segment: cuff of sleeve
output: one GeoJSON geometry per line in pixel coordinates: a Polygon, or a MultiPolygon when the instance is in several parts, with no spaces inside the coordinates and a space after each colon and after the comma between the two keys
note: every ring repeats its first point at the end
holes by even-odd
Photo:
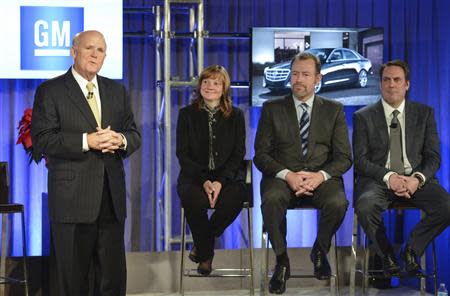
{"type": "Polygon", "coordinates": [[[126,150],[127,146],[127,141],[125,136],[123,135],[125,134],[119,133],[122,137],[123,141],[122,146],[121,144],[120,149],[125,150],[126,150]]]}
{"type": "Polygon", "coordinates": [[[389,180],[390,176],[394,174],[398,174],[395,172],[389,171],[391,172],[386,173],[383,178],[383,183],[384,181],[388,189],[390,189],[389,180]]]}
{"type": "Polygon", "coordinates": [[[82,138],[82,151],[85,152],[89,151],[90,150],[88,144],[87,137],[87,133],[83,133],[82,138]]]}
{"type": "Polygon", "coordinates": [[[215,181],[219,181],[217,182],[221,183],[221,184],[223,188],[226,183],[227,183],[227,179],[224,177],[220,177],[215,181]]]}
{"type": "Polygon", "coordinates": [[[276,178],[283,179],[281,180],[286,180],[286,176],[290,171],[291,173],[291,171],[287,169],[284,169],[280,171],[276,174],[276,178]]]}
{"type": "Polygon", "coordinates": [[[331,178],[331,176],[326,172],[322,170],[318,171],[323,175],[324,179],[324,181],[325,181],[331,178]]]}
{"type": "Polygon", "coordinates": [[[422,173],[418,172],[414,172],[412,175],[412,176],[417,178],[419,180],[419,184],[418,188],[420,189],[425,184],[426,180],[426,178],[422,173]]]}
{"type": "Polygon", "coordinates": [[[208,177],[204,175],[200,175],[199,178],[199,180],[202,187],[203,185],[208,179],[208,177]]]}

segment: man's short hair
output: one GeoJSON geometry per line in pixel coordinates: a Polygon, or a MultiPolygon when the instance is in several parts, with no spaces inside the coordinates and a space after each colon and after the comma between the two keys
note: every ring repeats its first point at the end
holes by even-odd
{"type": "Polygon", "coordinates": [[[401,60],[391,60],[393,61],[389,61],[382,65],[379,72],[380,80],[382,80],[383,76],[384,69],[387,67],[392,66],[396,66],[402,68],[405,76],[405,80],[408,81],[410,80],[410,71],[407,63],[401,60]]]}
{"type": "Polygon", "coordinates": [[[316,73],[316,74],[320,74],[321,67],[321,63],[318,57],[315,55],[309,52],[304,51],[304,52],[296,54],[292,59],[290,65],[290,69],[292,69],[293,63],[297,60],[311,60],[315,63],[316,73]]]}

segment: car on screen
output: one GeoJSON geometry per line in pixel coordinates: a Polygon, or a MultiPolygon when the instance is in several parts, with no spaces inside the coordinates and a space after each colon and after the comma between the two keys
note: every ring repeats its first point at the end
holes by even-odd
{"type": "MultiPolygon", "coordinates": [[[[369,74],[373,74],[371,61],[355,51],[347,48],[313,48],[305,51],[315,54],[320,59],[321,63],[321,69],[322,79],[320,83],[316,85],[315,92],[317,93],[326,88],[330,88],[334,86],[351,85],[358,87],[365,87],[368,82],[369,74]]],[[[267,88],[274,91],[290,88],[290,61],[287,61],[264,68],[263,87],[267,88]]]]}

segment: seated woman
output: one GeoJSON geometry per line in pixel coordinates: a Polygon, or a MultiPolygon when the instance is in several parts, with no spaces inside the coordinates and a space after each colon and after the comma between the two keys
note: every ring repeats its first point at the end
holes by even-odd
{"type": "Polygon", "coordinates": [[[183,108],[178,113],[176,151],[181,169],[178,179],[177,191],[181,201],[193,237],[194,245],[189,255],[192,261],[198,263],[198,273],[206,276],[211,273],[215,239],[233,222],[240,212],[245,192],[243,177],[240,171],[245,153],[245,122],[242,110],[232,106],[230,91],[230,79],[228,73],[222,66],[216,65],[207,68],[201,73],[198,82],[191,104],[183,108]],[[208,220],[207,209],[214,209],[212,216],[208,220]]]}

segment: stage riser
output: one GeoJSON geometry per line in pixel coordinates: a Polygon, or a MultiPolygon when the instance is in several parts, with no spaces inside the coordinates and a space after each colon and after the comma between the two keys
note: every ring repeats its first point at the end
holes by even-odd
{"type": "MultiPolygon", "coordinates": [[[[139,293],[174,292],[178,291],[180,264],[180,251],[171,252],[127,252],[127,293],[139,293]]],[[[53,269],[49,275],[49,256],[29,257],[28,261],[30,288],[30,296],[48,296],[55,287],[51,278],[55,276],[53,269]]],[[[249,278],[192,278],[185,278],[185,291],[232,290],[249,288],[249,278]]],[[[213,265],[216,268],[248,267],[248,257],[247,250],[216,250],[213,265]]],[[[289,248],[288,252],[292,269],[301,269],[308,273],[312,272],[312,264],[309,258],[310,248],[289,248]]],[[[339,267],[341,274],[340,284],[348,285],[350,266],[350,247],[340,247],[338,252],[339,256],[339,267]]],[[[328,286],[328,281],[320,281],[313,279],[291,279],[288,283],[288,287],[316,287],[328,286]]],[[[22,278],[22,260],[18,257],[7,258],[7,275],[22,278]]],[[[262,249],[255,249],[255,288],[259,288],[262,257],[262,249]]],[[[6,285],[6,295],[17,296],[24,295],[22,285],[6,285]]],[[[273,268],[275,259],[271,249],[269,255],[269,267],[273,268]]],[[[186,268],[195,269],[197,265],[191,262],[186,255],[186,268]]]]}

